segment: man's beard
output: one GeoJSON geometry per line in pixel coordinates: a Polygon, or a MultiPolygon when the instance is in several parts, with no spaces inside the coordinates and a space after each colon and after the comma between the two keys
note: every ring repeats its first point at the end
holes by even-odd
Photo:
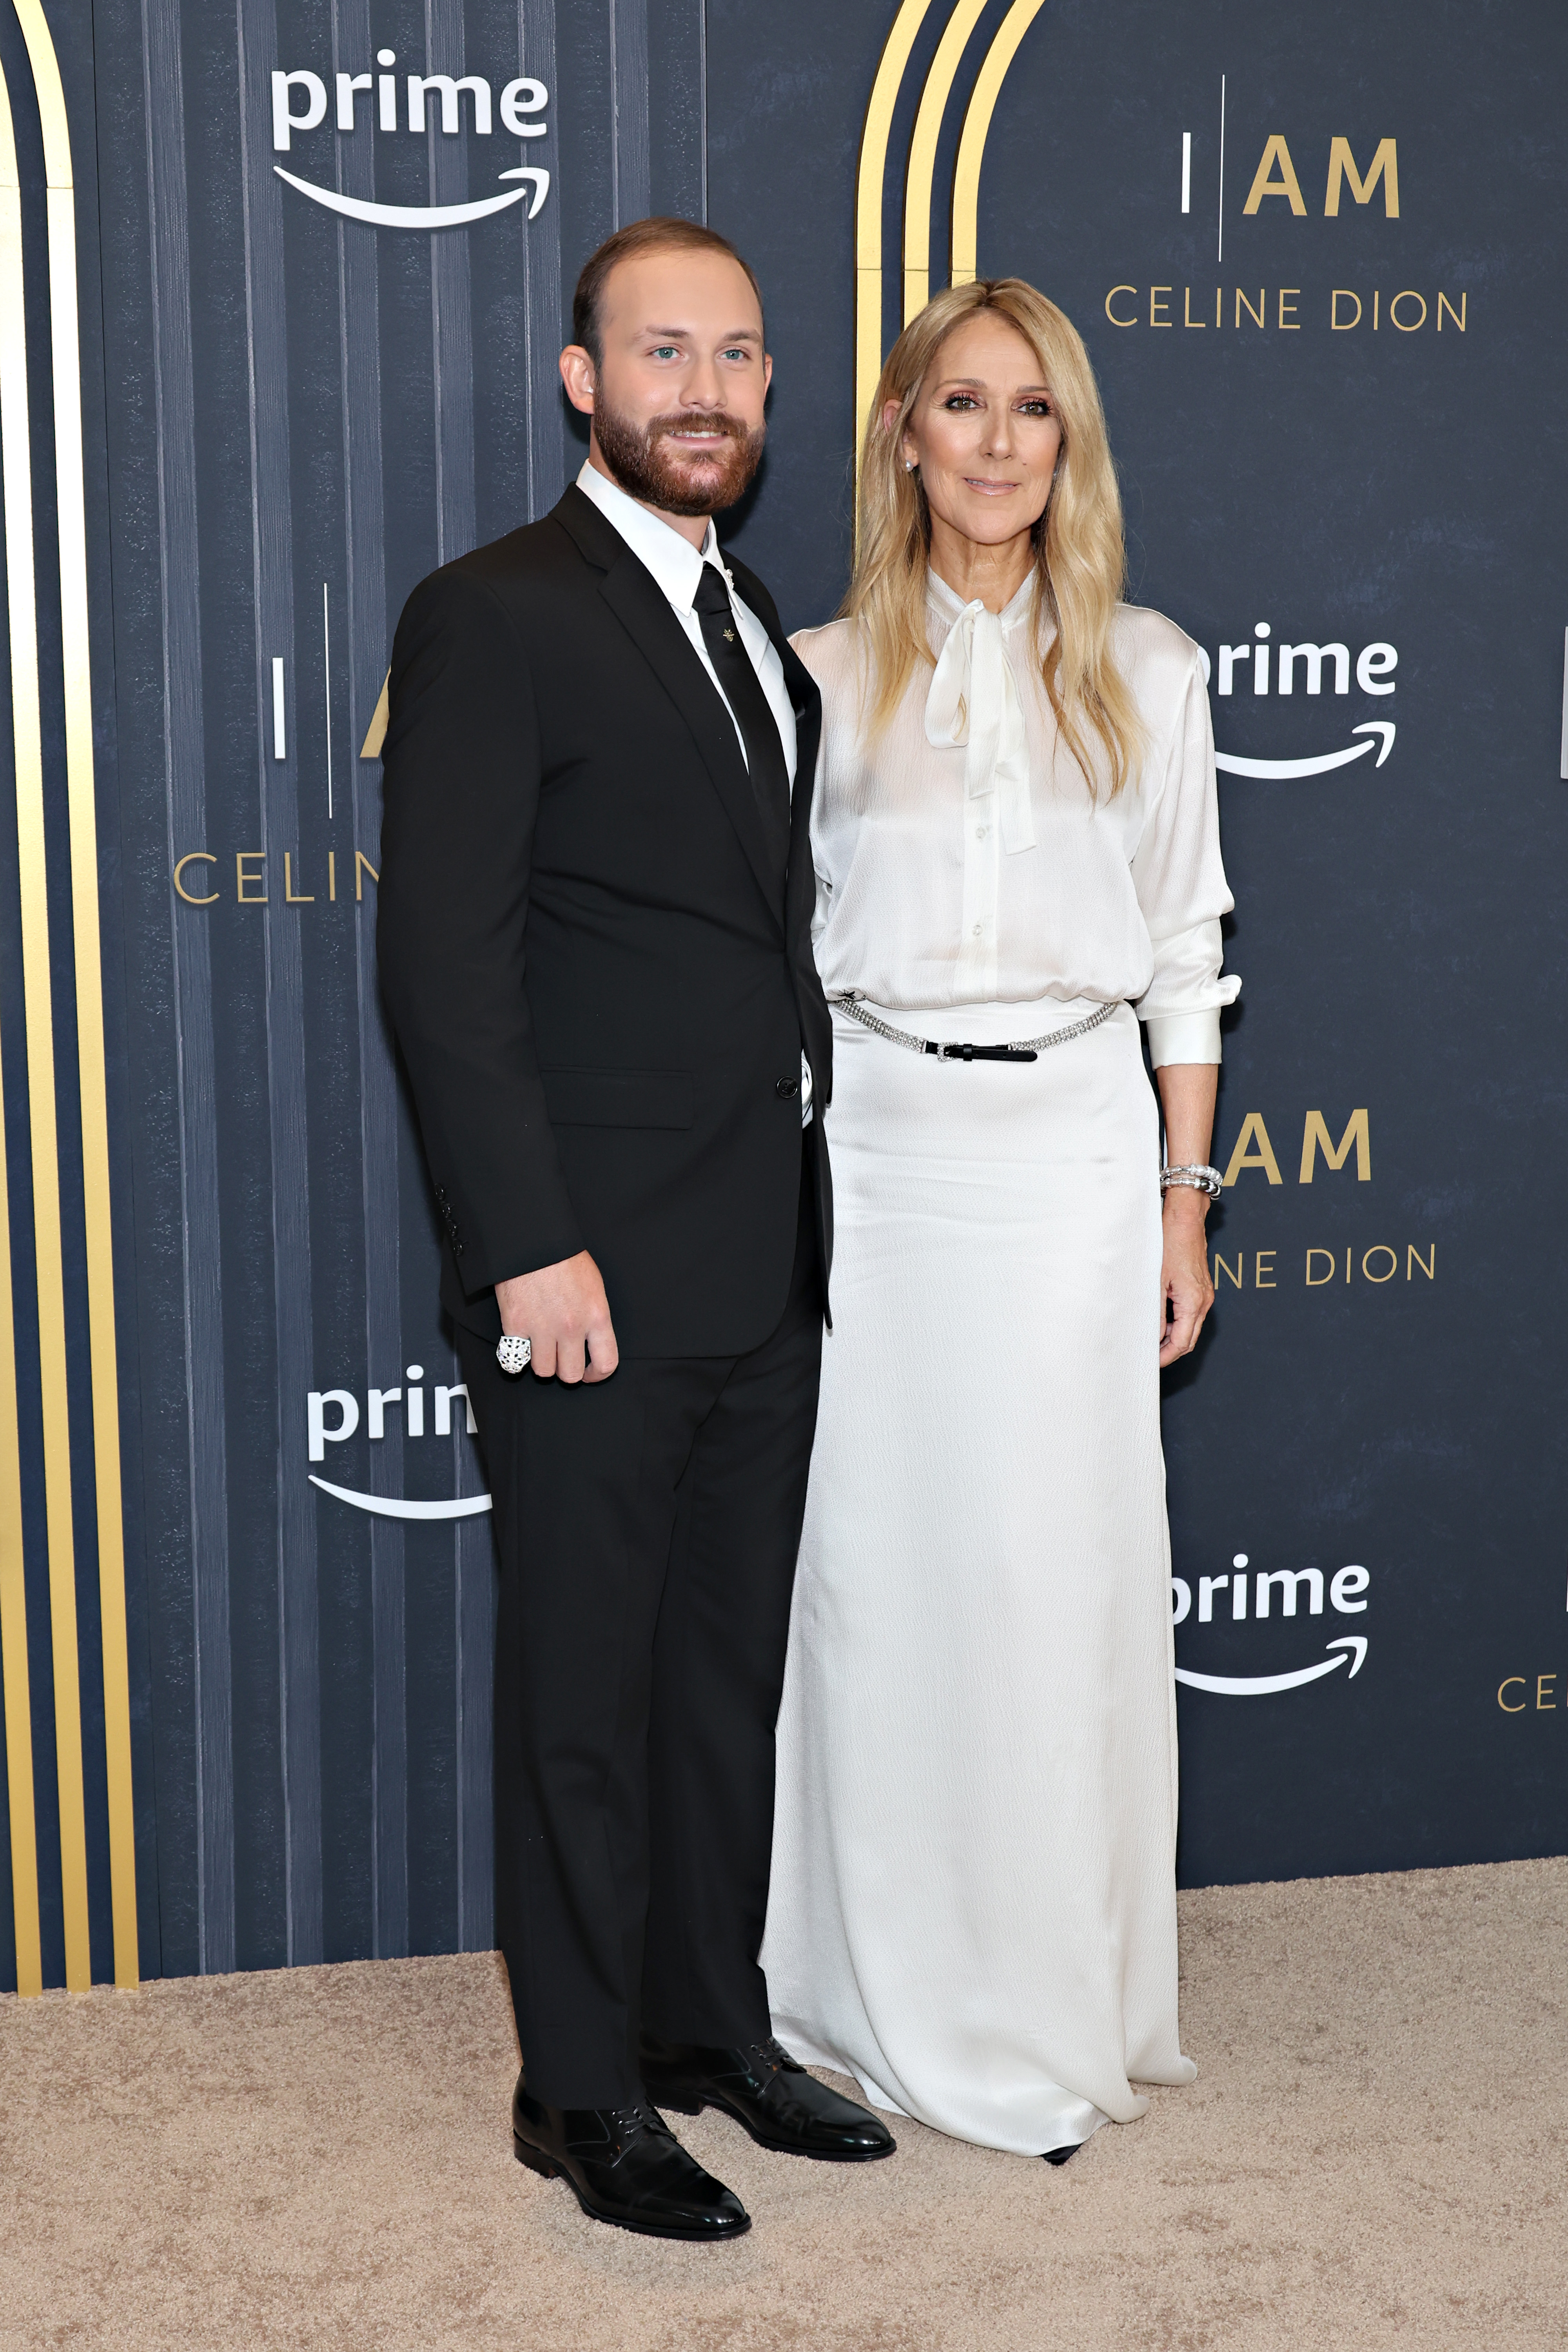
{"type": "Polygon", "coordinates": [[[612,476],[629,495],[667,512],[693,519],[732,507],[747,490],[761,461],[765,436],[763,424],[751,433],[727,412],[685,412],[658,416],[642,427],[607,406],[601,394],[594,413],[594,427],[599,449],[612,476]],[[668,437],[676,431],[721,433],[725,440],[708,446],[700,473],[667,454],[668,437]]]}

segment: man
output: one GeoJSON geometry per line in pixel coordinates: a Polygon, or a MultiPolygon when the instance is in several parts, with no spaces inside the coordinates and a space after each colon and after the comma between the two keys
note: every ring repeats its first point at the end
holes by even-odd
{"type": "Polygon", "coordinates": [[[770,368],[756,280],[730,244],[707,228],[666,218],[623,228],[583,268],[562,375],[569,399],[592,420],[588,462],[550,517],[446,567],[416,588],[401,618],[392,666],[379,936],[382,975],[412,1082],[447,1246],[442,1277],[490,1476],[502,1568],[497,1678],[498,1916],[524,2062],[512,2112],[516,2154],[540,2173],[566,2176],[588,2214],[652,2234],[721,2240],[750,2226],[739,2200],[694,2163],[654,2109],[721,2105],[766,2147],[844,2160],[889,2153],[886,2127],[796,2066],[773,2040],[760,1967],[773,1811],[773,1738],[815,1412],[832,1223],[828,1169],[816,1109],[829,1094],[830,1028],[808,939],[814,893],[808,828],[820,704],[760,581],[721,557],[710,517],[741,497],[761,460],[770,368]]]}

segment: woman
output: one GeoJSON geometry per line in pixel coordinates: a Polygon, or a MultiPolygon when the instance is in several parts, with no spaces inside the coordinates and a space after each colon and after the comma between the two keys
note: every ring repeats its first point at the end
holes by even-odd
{"type": "Polygon", "coordinates": [[[778,2035],[803,2060],[853,2072],[874,2104],[981,2144],[1062,2161],[1100,2124],[1145,2111],[1130,2082],[1186,2083],[1195,2070],[1179,2050],[1173,1864],[1177,1769],[1158,1369],[1191,1349],[1212,1299],[1204,1236],[1221,1008],[1240,984],[1221,975],[1221,916],[1232,906],[1219,856],[1212,738],[1199,650],[1166,619],[1124,604],[1121,511],[1098,394],[1083,343],[1062,312],[1020,279],[942,293],[905,330],[886,365],[864,441],[858,566],[840,619],[794,641],[823,689],[824,731],[813,821],[819,968],[835,1011],[836,1088],[826,1118],[837,1204],[833,1307],[781,1719],[774,1858],[764,1957],[778,2035]],[[1139,1044],[1142,1018],[1157,1074],[1168,1155],[1139,1044]]]}

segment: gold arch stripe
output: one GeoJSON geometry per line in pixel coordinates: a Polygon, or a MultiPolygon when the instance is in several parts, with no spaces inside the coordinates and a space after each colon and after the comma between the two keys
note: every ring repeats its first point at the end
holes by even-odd
{"type": "Polygon", "coordinates": [[[67,1987],[87,1990],[91,1981],[19,185],[7,95],[4,247],[0,250],[0,408],[35,1252],[67,1987]]]}
{"type": "Polygon", "coordinates": [[[856,251],[856,368],[855,446],[857,463],[882,363],[882,214],[888,148],[892,117],[911,49],[933,0],[901,0],[875,76],[864,124],[858,176],[856,251]]]}
{"type": "MultiPolygon", "coordinates": [[[[12,1895],[19,1993],[36,1996],[42,1989],[31,1717],[6,1156],[0,1134],[0,1638],[9,1806],[12,1895]]],[[[0,433],[5,466],[5,509],[11,573],[30,568],[30,551],[13,541],[12,468],[26,457],[25,319],[22,310],[22,230],[20,190],[8,90],[0,62],[0,433]]],[[[27,721],[14,719],[19,790],[27,721]]],[[[25,748],[37,751],[37,676],[34,667],[32,700],[33,739],[25,748]]],[[[16,650],[16,629],[12,625],[13,659],[16,650]]]]}
{"type": "Polygon", "coordinates": [[[970,283],[977,277],[977,218],[980,172],[992,118],[1000,89],[1021,43],[1044,0],[1014,0],[982,65],[965,116],[955,164],[952,214],[951,282],[955,285],[970,283]]]}
{"type": "Polygon", "coordinates": [[[389,723],[390,671],[388,671],[370,720],[360,754],[362,760],[380,759],[389,723]]]}
{"type": "Polygon", "coordinates": [[[911,142],[906,190],[903,262],[903,321],[907,325],[929,299],[931,201],[937,147],[944,111],[964,48],[988,0],[958,0],[938,47],[921,96],[911,142]]]}
{"type": "MultiPolygon", "coordinates": [[[[12,1899],[18,1993],[26,1997],[42,1992],[42,1979],[30,1696],[10,1245],[8,1186],[5,1153],[0,1150],[0,1661],[3,1664],[5,1731],[9,1812],[12,1899]]],[[[6,227],[0,224],[0,247],[9,242],[6,227]]],[[[0,187],[0,205],[10,191],[0,187]]]]}
{"type": "Polygon", "coordinates": [[[44,138],[69,830],[115,1983],[133,1986],[139,1975],[117,1348],[91,694],[75,204],[70,134],[59,66],[40,0],[13,0],[29,56],[44,138]]]}

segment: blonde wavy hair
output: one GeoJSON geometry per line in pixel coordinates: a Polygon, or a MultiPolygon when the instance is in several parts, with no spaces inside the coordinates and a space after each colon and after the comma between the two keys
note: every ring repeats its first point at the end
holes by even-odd
{"type": "Polygon", "coordinates": [[[1050,496],[1033,532],[1036,567],[1035,654],[1061,739],[1094,790],[1099,747],[1114,796],[1132,774],[1144,745],[1135,702],[1111,653],[1110,630],[1126,576],[1121,503],[1098,389],[1083,341],[1062,311],[1026,280],[1011,278],[960,285],[936,295],[902,332],[885,362],[867,425],[862,453],[855,572],[839,616],[858,622],[875,689],[869,732],[885,728],[920,663],[933,666],[925,617],[931,516],[920,476],[906,470],[900,449],[910,416],[946,340],[965,320],[993,312],[1017,330],[1034,353],[1061,427],[1062,444],[1050,496]]]}

